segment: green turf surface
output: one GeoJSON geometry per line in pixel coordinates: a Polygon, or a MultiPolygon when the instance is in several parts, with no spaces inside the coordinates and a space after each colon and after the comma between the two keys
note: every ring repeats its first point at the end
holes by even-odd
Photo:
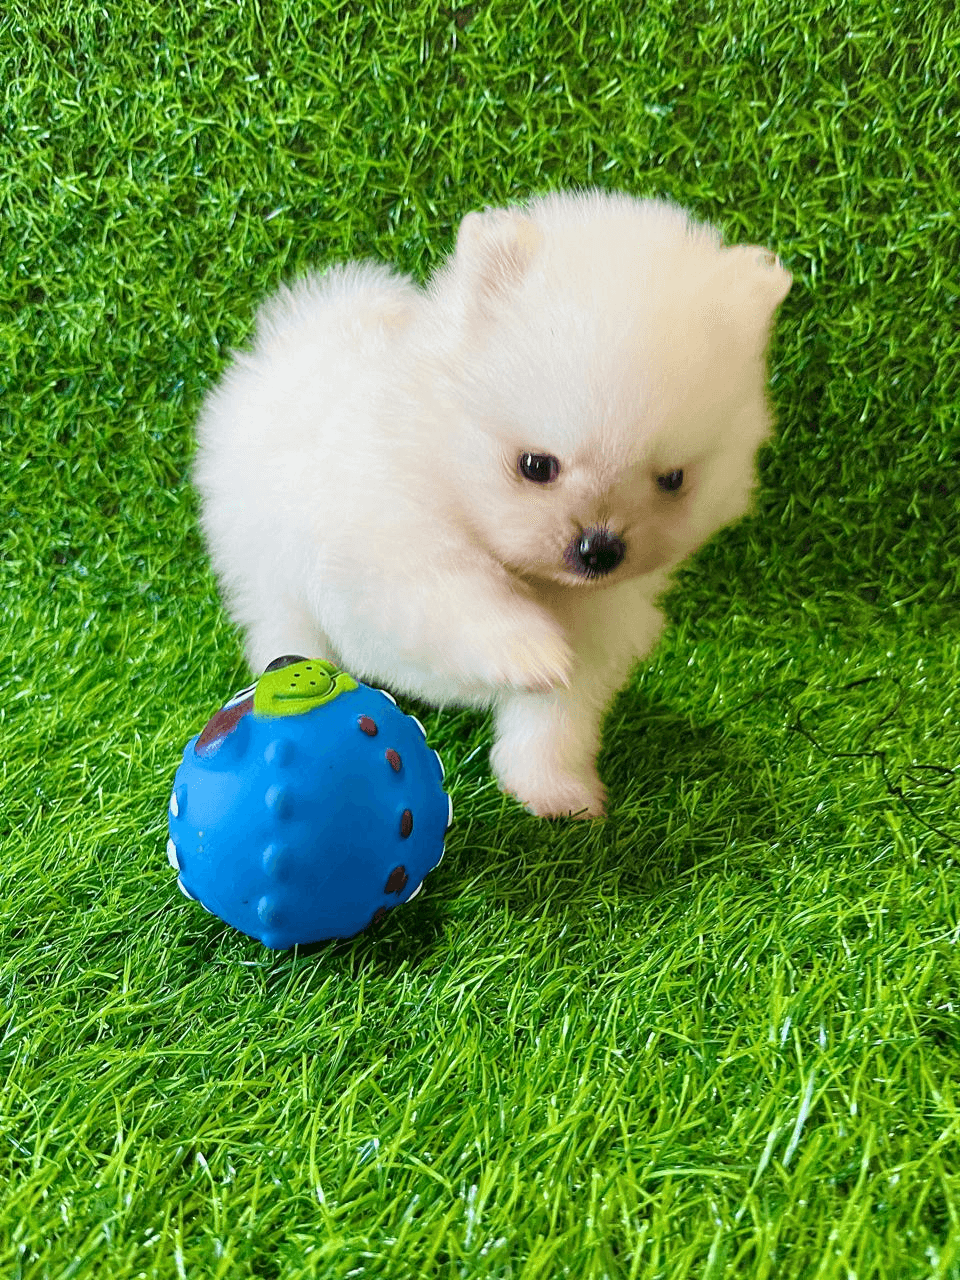
{"type": "Polygon", "coordinates": [[[0,14],[0,411],[2,418],[0,985],[3,991],[0,1270],[3,1277],[418,1277],[904,1280],[960,1277],[960,960],[960,825],[958,445],[960,441],[958,22],[949,3],[586,4],[543,0],[445,10],[413,0],[389,4],[8,0],[0,14]],[[371,254],[422,274],[440,259],[466,209],[557,186],[588,183],[676,197],[738,238],[772,244],[796,274],[773,353],[780,436],[765,457],[758,516],[704,550],[671,597],[667,640],[612,708],[602,763],[612,802],[606,824],[539,823],[499,796],[485,764],[489,725],[477,714],[419,712],[446,762],[458,821],[424,895],[371,934],[307,954],[270,955],[180,897],[164,855],[166,801],[182,744],[246,674],[205,563],[187,479],[194,412],[265,289],[308,264],[371,254]]]}

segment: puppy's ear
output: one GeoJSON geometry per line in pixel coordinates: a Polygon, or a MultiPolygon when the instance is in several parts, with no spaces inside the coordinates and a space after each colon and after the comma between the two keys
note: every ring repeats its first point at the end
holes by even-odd
{"type": "Polygon", "coordinates": [[[459,228],[453,266],[480,309],[486,309],[510,293],[524,276],[541,242],[541,234],[536,225],[519,210],[490,208],[482,212],[473,212],[466,215],[459,228]]]}
{"type": "Polygon", "coordinates": [[[792,285],[792,276],[783,266],[775,254],[761,246],[743,245],[727,249],[726,254],[729,266],[732,270],[737,290],[754,311],[757,319],[765,326],[769,324],[777,308],[785,298],[792,285]]]}

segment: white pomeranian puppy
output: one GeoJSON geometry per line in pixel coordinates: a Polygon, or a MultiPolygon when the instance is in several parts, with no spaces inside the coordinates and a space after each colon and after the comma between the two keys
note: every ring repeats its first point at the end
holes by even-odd
{"type": "Polygon", "coordinates": [[[496,723],[491,765],[501,786],[539,816],[600,816],[606,797],[595,766],[603,713],[635,662],[651,651],[664,623],[656,604],[673,568],[750,506],[757,448],[770,434],[766,361],[771,322],[792,281],[773,254],[756,247],[724,247],[718,232],[668,202],[593,191],[547,195],[519,207],[468,214],[460,226],[455,251],[424,289],[379,264],[341,265],[282,289],[260,311],[252,351],[240,355],[202,408],[195,476],[210,553],[230,612],[243,631],[254,671],[284,653],[328,658],[364,680],[434,703],[492,707],[496,723]]]}

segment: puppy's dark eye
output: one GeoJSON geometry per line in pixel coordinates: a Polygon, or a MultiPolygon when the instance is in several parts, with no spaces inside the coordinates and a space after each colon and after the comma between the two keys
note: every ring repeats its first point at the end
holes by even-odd
{"type": "Polygon", "coordinates": [[[560,464],[557,458],[552,455],[525,453],[518,458],[518,469],[524,477],[538,484],[545,484],[554,481],[560,472],[560,464]]]}
{"type": "Polygon", "coordinates": [[[660,489],[666,492],[675,492],[681,488],[683,482],[684,474],[682,469],[677,469],[657,476],[657,484],[660,489]]]}

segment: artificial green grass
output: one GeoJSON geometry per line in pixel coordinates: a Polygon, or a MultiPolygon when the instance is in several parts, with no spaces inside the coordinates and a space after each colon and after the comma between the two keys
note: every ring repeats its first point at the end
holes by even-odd
{"type": "Polygon", "coordinates": [[[958,25],[952,6],[759,1],[748,6],[494,3],[447,11],[415,0],[391,4],[9,0],[0,18],[0,409],[2,420],[0,981],[4,994],[0,1275],[30,1277],[221,1277],[776,1278],[960,1278],[958,853],[958,404],[958,25]],[[246,334],[262,291],[308,264],[372,254],[422,275],[442,256],[464,211],[553,186],[590,183],[674,196],[739,238],[772,244],[796,274],[773,354],[780,437],[764,457],[757,517],[710,545],[679,580],[667,640],[612,707],[602,760],[612,808],[606,824],[540,823],[500,796],[489,777],[483,716],[417,709],[445,760],[458,818],[445,859],[415,903],[353,941],[275,957],[179,897],[164,855],[166,799],[183,742],[245,677],[237,638],[223,621],[199,540],[188,482],[192,422],[202,393],[246,334]]]}

